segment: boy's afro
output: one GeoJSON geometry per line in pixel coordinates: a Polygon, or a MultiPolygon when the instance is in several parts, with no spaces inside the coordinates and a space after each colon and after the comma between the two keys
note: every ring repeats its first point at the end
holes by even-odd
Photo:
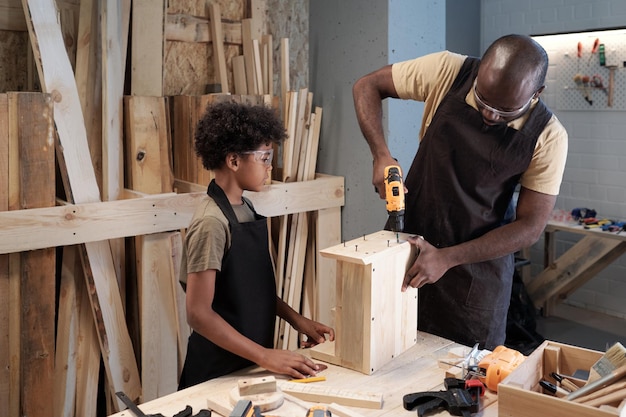
{"type": "Polygon", "coordinates": [[[262,105],[253,105],[236,103],[231,101],[227,101],[209,105],[206,112],[198,123],[195,135],[195,152],[201,159],[205,169],[217,169],[223,165],[228,154],[255,150],[266,142],[279,143],[287,137],[283,124],[273,109],[262,105]]]}

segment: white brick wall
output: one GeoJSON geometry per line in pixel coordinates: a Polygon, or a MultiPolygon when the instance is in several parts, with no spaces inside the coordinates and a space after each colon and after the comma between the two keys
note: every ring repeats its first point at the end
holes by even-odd
{"type": "MultiPolygon", "coordinates": [[[[568,210],[577,207],[595,208],[600,216],[626,220],[626,111],[555,111],[555,89],[550,90],[550,78],[557,69],[551,67],[548,76],[548,87],[542,96],[569,132],[569,155],[557,207],[568,210]]],[[[626,0],[482,0],[481,46],[483,51],[496,38],[509,33],[518,33],[530,35],[597,30],[605,28],[626,27],[626,0]]],[[[626,318],[626,256],[622,256],[588,283],[570,296],[567,303],[620,317],[626,318]]],[[[558,232],[557,256],[578,241],[579,236],[558,232]]],[[[540,242],[532,248],[533,274],[540,272],[543,256],[543,244],[540,242]]],[[[626,57],[620,57],[619,62],[626,61],[626,57]]]]}

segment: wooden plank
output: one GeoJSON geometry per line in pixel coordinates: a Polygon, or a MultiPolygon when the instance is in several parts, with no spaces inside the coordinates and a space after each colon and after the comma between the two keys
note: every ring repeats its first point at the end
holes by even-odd
{"type": "MultiPolygon", "coordinates": [[[[9,264],[9,255],[0,255],[0,415],[12,415],[10,412],[10,390],[11,386],[10,381],[11,371],[9,335],[10,337],[10,311],[11,305],[10,301],[9,264]]],[[[0,212],[7,211],[9,204],[9,180],[10,176],[9,167],[9,118],[8,99],[7,94],[0,94],[0,212]]]]}
{"type": "Polygon", "coordinates": [[[261,59],[260,48],[258,39],[252,39],[252,46],[253,66],[254,70],[255,84],[257,87],[257,94],[262,95],[267,93],[264,88],[263,73],[263,69],[261,59]]]}
{"type": "MultiPolygon", "coordinates": [[[[21,271],[21,254],[11,254],[8,260],[8,319],[9,366],[8,399],[9,416],[19,415],[20,411],[21,388],[21,303],[20,299],[21,271]]],[[[7,112],[8,176],[7,206],[8,210],[20,210],[19,179],[19,159],[20,161],[18,138],[18,116],[16,106],[10,105],[7,95],[7,112]]]]}
{"type": "Polygon", "coordinates": [[[371,409],[382,409],[383,394],[379,393],[346,389],[335,388],[327,386],[317,386],[313,384],[304,384],[285,382],[279,384],[282,391],[302,400],[313,402],[330,403],[336,403],[341,405],[366,408],[371,409]]]}
{"type": "Polygon", "coordinates": [[[142,401],[149,401],[177,391],[178,375],[177,335],[176,309],[172,292],[172,259],[169,233],[161,233],[141,236],[141,265],[139,277],[141,330],[141,347],[143,392],[142,401]]]}
{"type": "Polygon", "coordinates": [[[82,190],[74,199],[78,203],[99,201],[99,194],[87,144],[83,118],[75,82],[65,49],[59,24],[56,18],[56,9],[53,0],[36,1],[22,0],[26,15],[31,17],[27,21],[35,55],[35,61],[43,91],[51,93],[55,108],[55,125],[65,153],[65,161],[70,179],[72,190],[82,190]],[[84,139],[68,143],[64,143],[73,139],[84,139]]]}
{"type": "MultiPolygon", "coordinates": [[[[43,249],[21,253],[20,290],[21,332],[20,344],[21,352],[21,385],[20,410],[25,415],[46,415],[53,406],[55,331],[55,249],[43,249]]],[[[55,190],[50,181],[54,176],[54,149],[52,103],[49,95],[38,93],[8,93],[9,113],[18,117],[16,129],[11,129],[10,135],[17,135],[11,142],[17,144],[19,156],[19,209],[55,206],[55,190]]]]}
{"type": "Polygon", "coordinates": [[[247,87],[248,94],[259,94],[259,90],[256,81],[254,58],[253,40],[252,33],[252,19],[242,19],[242,32],[243,54],[245,63],[247,87]]]}
{"type": "MultiPolygon", "coordinates": [[[[301,305],[306,247],[308,236],[308,213],[305,212],[294,215],[297,219],[296,233],[295,238],[295,244],[293,250],[294,261],[292,266],[291,285],[288,304],[295,310],[301,312],[300,305],[301,305]]],[[[290,351],[299,348],[298,333],[293,327],[290,331],[287,347],[290,351]]]]}
{"type": "Polygon", "coordinates": [[[123,181],[122,120],[126,46],[127,38],[123,35],[128,33],[128,20],[123,19],[129,12],[130,0],[101,1],[101,19],[103,108],[102,124],[103,130],[102,136],[103,158],[103,174],[102,199],[106,201],[118,199],[124,186],[123,181]]]}
{"type": "MultiPolygon", "coordinates": [[[[165,18],[165,24],[164,33],[166,41],[197,42],[212,42],[212,37],[208,19],[186,14],[174,14],[168,13],[165,18]]],[[[235,45],[242,45],[242,35],[241,22],[226,21],[222,20],[222,30],[224,43],[235,45]]]]}
{"type": "Polygon", "coordinates": [[[557,296],[562,300],[573,291],[581,286],[616,259],[626,252],[626,241],[622,241],[589,235],[582,239],[560,257],[556,261],[552,267],[544,270],[527,285],[527,290],[536,307],[540,308],[545,301],[553,297],[557,296]]]}
{"type": "MultiPolygon", "coordinates": [[[[0,226],[6,239],[0,240],[0,254],[18,252],[48,247],[61,246],[182,229],[188,226],[198,201],[206,195],[205,186],[176,181],[176,188],[194,189],[192,193],[174,194],[162,194],[135,199],[96,203],[72,204],[44,209],[35,209],[0,212],[0,226]]],[[[291,184],[277,183],[267,187],[266,191],[256,193],[248,192],[243,194],[252,200],[258,212],[268,217],[279,216],[287,214],[341,207],[344,203],[344,181],[342,177],[320,175],[313,181],[291,184]]]]}
{"type": "Polygon", "coordinates": [[[271,34],[267,34],[262,36],[263,44],[264,48],[263,49],[265,55],[264,60],[264,71],[265,75],[264,82],[266,84],[265,88],[266,94],[274,95],[274,86],[273,63],[273,38],[271,34]]]}
{"type": "MultiPolygon", "coordinates": [[[[128,330],[124,323],[123,310],[119,288],[115,279],[101,279],[112,273],[112,261],[110,249],[107,241],[98,241],[81,244],[81,260],[86,274],[87,288],[95,288],[94,293],[90,292],[90,301],[99,336],[100,348],[107,373],[107,379],[115,391],[123,390],[131,398],[139,398],[141,394],[141,389],[138,370],[128,330]],[[100,300],[106,300],[106,305],[100,300]]],[[[119,410],[125,406],[121,403],[115,403],[114,407],[119,410]]]]}
{"type": "MultiPolygon", "coordinates": [[[[75,279],[77,290],[79,296],[77,304],[78,316],[79,315],[77,356],[78,358],[76,384],[76,416],[95,417],[97,412],[98,386],[100,370],[100,361],[101,357],[97,331],[96,331],[94,318],[91,309],[89,295],[88,291],[85,285],[85,280],[82,268],[79,263],[75,268],[77,272],[75,279]]],[[[80,263],[80,258],[77,251],[77,258],[80,263]]],[[[78,247],[72,247],[76,252],[78,247]]],[[[66,249],[71,247],[67,245],[66,249]]]]}
{"type": "Polygon", "coordinates": [[[233,74],[234,82],[234,90],[235,94],[240,94],[244,95],[247,94],[247,86],[245,64],[245,59],[243,55],[232,57],[233,74]]]}
{"type": "Polygon", "coordinates": [[[166,9],[166,1],[144,0],[132,0],[133,16],[139,17],[132,20],[132,32],[131,81],[130,86],[132,95],[151,96],[163,96],[164,77],[163,68],[165,37],[164,32],[166,9]]]}
{"type": "MultiPolygon", "coordinates": [[[[33,50],[38,52],[35,59],[44,91],[50,91],[55,106],[54,117],[55,124],[63,150],[64,171],[66,171],[74,203],[89,203],[99,201],[99,193],[87,145],[86,134],[82,113],[75,83],[69,61],[65,53],[60,28],[56,19],[55,6],[53,0],[22,0],[28,24],[33,50]]],[[[128,333],[124,324],[123,309],[115,275],[115,270],[110,247],[107,242],[86,243],[84,248],[83,265],[91,268],[85,268],[89,282],[96,290],[91,299],[94,315],[101,314],[102,319],[97,328],[108,380],[115,391],[123,390],[130,398],[138,398],[141,392],[138,371],[128,333]],[[97,297],[103,297],[107,302],[100,303],[97,297]]]]}
{"type": "Polygon", "coordinates": [[[59,293],[57,329],[58,329],[55,355],[54,384],[54,416],[74,417],[74,409],[76,398],[77,359],[78,329],[79,318],[78,299],[80,295],[77,291],[83,286],[77,288],[75,275],[81,271],[78,254],[74,246],[69,246],[63,249],[63,254],[59,293]]]}
{"type": "Polygon", "coordinates": [[[293,170],[293,157],[296,138],[295,134],[296,132],[296,122],[298,107],[298,95],[294,92],[287,92],[287,110],[288,112],[285,120],[288,137],[283,142],[283,169],[282,182],[288,182],[291,177],[293,170]]]}
{"type": "Polygon", "coordinates": [[[80,5],[80,11],[76,57],[76,66],[75,75],[77,90],[81,105],[89,150],[99,191],[102,187],[102,73],[99,55],[100,26],[99,21],[99,8],[94,6],[94,0],[81,0],[80,5]]]}
{"type": "MultiPolygon", "coordinates": [[[[313,318],[317,321],[327,324],[331,326],[335,326],[335,317],[332,313],[332,309],[336,304],[336,264],[335,260],[322,257],[319,250],[317,252],[317,276],[324,278],[317,280],[316,284],[317,304],[315,310],[316,314],[313,318]]],[[[317,212],[316,231],[316,241],[319,249],[324,249],[335,245],[341,242],[341,207],[321,209],[317,212]]]]}
{"type": "Polygon", "coordinates": [[[182,371],[187,350],[188,338],[191,333],[191,329],[186,320],[186,312],[185,293],[179,281],[183,246],[183,238],[180,232],[170,233],[171,263],[170,263],[172,270],[170,275],[171,277],[172,291],[175,308],[176,326],[178,346],[178,378],[182,371]]]}
{"type": "Polygon", "coordinates": [[[14,0],[0,0],[0,30],[13,31],[26,31],[28,30],[24,16],[23,9],[20,3],[14,0]]]}
{"type": "Polygon", "coordinates": [[[128,181],[130,188],[148,194],[156,194],[173,191],[170,165],[169,160],[167,137],[169,129],[164,97],[149,97],[148,96],[126,96],[124,100],[125,106],[126,150],[128,181]]]}
{"type": "Polygon", "coordinates": [[[173,154],[173,171],[175,178],[191,182],[195,182],[197,167],[195,163],[194,141],[195,121],[197,121],[195,99],[191,96],[174,96],[171,101],[173,154]]]}
{"type": "Polygon", "coordinates": [[[290,75],[289,68],[290,70],[289,57],[289,38],[281,38],[280,47],[280,94],[282,98],[283,102],[283,110],[284,108],[283,118],[286,119],[287,117],[286,108],[287,98],[287,94],[290,90],[290,75]]]}
{"type": "Polygon", "coordinates": [[[224,38],[221,21],[221,13],[219,4],[215,2],[208,2],[211,35],[213,50],[213,62],[215,70],[216,70],[217,78],[221,86],[221,93],[227,93],[230,91],[228,83],[228,73],[226,65],[226,60],[224,50],[224,38]]]}
{"type": "Polygon", "coordinates": [[[57,1],[57,5],[59,16],[59,18],[65,42],[66,49],[71,66],[75,69],[77,47],[79,12],[80,5],[77,3],[69,1],[57,1]]]}

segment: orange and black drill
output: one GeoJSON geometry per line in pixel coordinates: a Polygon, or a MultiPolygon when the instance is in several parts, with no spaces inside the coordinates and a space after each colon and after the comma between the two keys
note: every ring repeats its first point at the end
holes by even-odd
{"type": "Polygon", "coordinates": [[[385,168],[384,172],[384,176],[386,199],[386,208],[389,215],[388,226],[392,232],[402,232],[404,228],[405,203],[404,188],[401,169],[398,165],[390,165],[385,168]]]}

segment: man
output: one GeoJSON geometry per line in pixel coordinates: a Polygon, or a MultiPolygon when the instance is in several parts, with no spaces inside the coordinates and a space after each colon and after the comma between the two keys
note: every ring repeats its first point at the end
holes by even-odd
{"type": "Polygon", "coordinates": [[[374,158],[373,183],[384,199],[383,173],[386,166],[396,164],[385,141],[382,124],[382,100],[388,97],[425,101],[418,151],[405,179],[406,197],[405,232],[419,235],[409,240],[419,249],[419,256],[406,273],[402,290],[409,286],[419,288],[418,329],[468,345],[480,342],[481,348],[492,349],[504,342],[513,271],[513,252],[537,242],[554,207],[561,181],[567,153],[567,134],[561,124],[539,98],[543,90],[548,63],[546,51],[529,36],[509,35],[496,40],[479,60],[446,51],[384,67],[359,79],[353,87],[355,108],[360,127],[374,158]],[[507,219],[506,213],[518,184],[520,188],[514,219],[507,219]]]}

